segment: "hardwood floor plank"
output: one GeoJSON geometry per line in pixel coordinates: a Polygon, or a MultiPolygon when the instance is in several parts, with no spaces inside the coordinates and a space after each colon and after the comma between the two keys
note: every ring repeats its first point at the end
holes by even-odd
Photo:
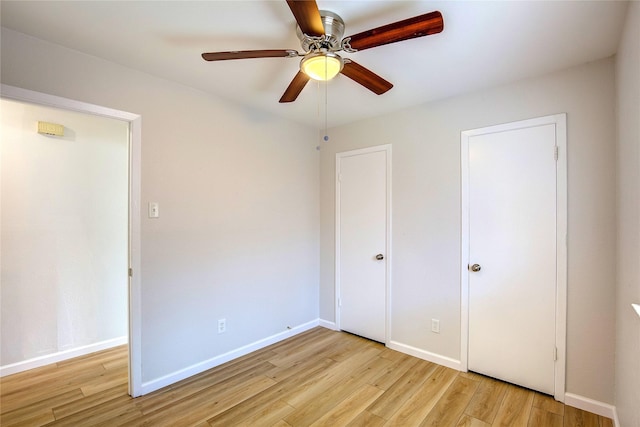
{"type": "Polygon", "coordinates": [[[472,371],[467,371],[469,372],[459,372],[459,375],[465,378],[471,379],[473,380],[480,381],[485,378],[488,378],[483,375],[476,373],[472,371]]]}
{"type": "Polygon", "coordinates": [[[61,419],[82,411],[99,406],[105,402],[109,402],[115,398],[127,395],[128,385],[125,383],[116,386],[109,390],[104,390],[103,392],[89,396],[84,396],[79,388],[73,391],[80,396],[73,399],[64,399],[64,403],[51,405],[55,419],[61,419]]]}
{"type": "Polygon", "coordinates": [[[336,363],[333,359],[325,358],[319,357],[307,358],[297,361],[291,365],[286,367],[278,367],[278,365],[264,374],[278,382],[283,381],[293,376],[303,376],[305,372],[312,370],[321,363],[325,369],[336,363]]]}
{"type": "MultiPolygon", "coordinates": [[[[256,395],[251,399],[245,401],[223,412],[208,420],[211,425],[233,425],[255,416],[265,408],[271,406],[274,401],[285,401],[288,396],[296,394],[300,385],[300,377],[296,376],[287,376],[287,378],[280,380],[274,385],[256,395]]],[[[306,363],[306,369],[299,374],[308,379],[309,382],[314,382],[318,375],[323,373],[330,366],[337,362],[329,359],[325,359],[317,361],[312,359],[310,363],[306,363]]],[[[268,370],[267,377],[273,378],[268,370]]]]}
{"type": "Polygon", "coordinates": [[[232,388],[238,384],[243,383],[247,378],[264,374],[274,367],[270,362],[260,360],[263,358],[258,358],[253,366],[251,363],[239,363],[231,365],[228,370],[215,368],[199,375],[182,381],[167,388],[158,391],[148,396],[143,396],[135,400],[142,413],[146,415],[173,405],[178,401],[186,400],[190,397],[199,393],[208,388],[215,387],[221,388],[224,387],[232,388]]]}
{"type": "Polygon", "coordinates": [[[533,406],[552,413],[564,416],[564,403],[556,401],[553,397],[539,393],[536,393],[535,398],[534,396],[533,406]]]}
{"type": "Polygon", "coordinates": [[[531,413],[527,427],[563,427],[563,418],[562,416],[545,410],[537,407],[532,407],[531,413]]]}
{"type": "Polygon", "coordinates": [[[508,385],[504,397],[493,422],[491,426],[526,426],[528,422],[532,406],[534,396],[534,392],[514,385],[508,385]]]}
{"type": "Polygon", "coordinates": [[[457,377],[457,372],[443,366],[438,366],[426,380],[407,400],[393,415],[385,426],[395,426],[400,427],[414,425],[419,425],[426,417],[457,377]]]}
{"type": "Polygon", "coordinates": [[[4,427],[23,426],[30,426],[34,425],[38,426],[46,424],[56,420],[50,408],[43,408],[31,409],[31,407],[27,407],[28,409],[14,411],[3,415],[0,422],[0,425],[4,427]]]}
{"type": "Polygon", "coordinates": [[[228,419],[218,421],[215,417],[208,422],[210,426],[218,426],[222,427],[226,426],[249,427],[260,425],[271,425],[281,420],[296,409],[280,399],[275,401],[270,400],[267,404],[263,405],[256,409],[254,407],[250,412],[241,414],[238,418],[226,418],[228,419]]]}
{"type": "Polygon", "coordinates": [[[93,363],[101,364],[106,361],[120,359],[128,354],[128,349],[127,345],[122,345],[114,347],[101,351],[102,352],[91,353],[71,359],[60,361],[55,364],[59,368],[67,366],[76,366],[79,364],[95,364],[93,363]]]}
{"type": "Polygon", "coordinates": [[[78,389],[80,384],[84,381],[89,381],[100,375],[104,372],[104,368],[100,367],[98,371],[88,373],[85,371],[77,376],[68,372],[62,373],[59,380],[49,374],[42,382],[36,382],[25,388],[21,387],[18,391],[12,392],[11,391],[5,392],[4,386],[2,389],[2,412],[9,412],[28,405],[34,404],[49,397],[53,394],[63,394],[78,389]]]}
{"type": "Polygon", "coordinates": [[[564,427],[600,427],[599,416],[576,408],[574,408],[566,405],[565,410],[564,423],[564,427]]]}
{"type": "MultiPolygon", "coordinates": [[[[392,360],[393,364],[388,367],[383,373],[374,379],[370,384],[373,385],[380,389],[387,390],[397,381],[418,363],[421,360],[408,355],[403,355],[403,357],[392,360]]],[[[379,356],[383,358],[383,355],[379,356]]]]}
{"type": "MultiPolygon", "coordinates": [[[[187,418],[194,422],[205,421],[223,412],[276,383],[276,382],[263,374],[274,366],[268,362],[262,362],[253,368],[242,371],[221,381],[210,378],[209,383],[204,382],[194,387],[194,382],[190,382],[181,388],[173,390],[174,399],[169,400],[163,399],[163,404],[154,406],[154,411],[144,412],[144,425],[168,425],[172,422],[183,422],[187,418]]],[[[143,403],[147,409],[153,404],[154,399],[143,403]]]]}
{"type": "Polygon", "coordinates": [[[465,414],[490,424],[494,421],[495,417],[504,397],[507,388],[507,384],[488,377],[478,376],[480,380],[480,384],[476,393],[466,409],[465,414]]]}
{"type": "Polygon", "coordinates": [[[310,338],[303,341],[297,345],[294,345],[282,348],[278,351],[274,350],[275,356],[269,359],[271,363],[277,366],[282,367],[290,366],[294,362],[298,361],[306,355],[310,355],[325,352],[330,352],[332,348],[339,344],[341,342],[333,335],[320,335],[316,334],[310,338]]]}
{"type": "Polygon", "coordinates": [[[0,426],[26,425],[41,425],[55,420],[55,416],[52,407],[65,402],[80,399],[84,396],[78,388],[67,392],[52,396],[9,412],[3,412],[0,418],[0,426]]]}
{"type": "Polygon", "coordinates": [[[128,380],[128,371],[127,367],[110,370],[107,370],[102,374],[84,383],[80,388],[85,396],[89,396],[100,392],[105,391],[123,384],[127,384],[128,380]]]}
{"type": "Polygon", "coordinates": [[[287,402],[294,407],[299,408],[316,396],[324,394],[327,390],[332,389],[342,380],[347,378],[356,372],[362,372],[362,366],[372,361],[380,353],[380,349],[376,348],[369,348],[365,350],[356,352],[348,359],[341,363],[337,363],[327,370],[322,381],[316,381],[307,384],[307,386],[297,394],[286,398],[287,402]]]}
{"type": "Polygon", "coordinates": [[[403,375],[391,386],[383,393],[381,397],[371,404],[366,410],[385,419],[389,420],[392,416],[427,379],[436,369],[438,365],[422,360],[418,360],[412,368],[403,375]]]}
{"type": "Polygon", "coordinates": [[[476,418],[474,418],[465,413],[462,416],[459,420],[456,426],[457,427],[489,427],[492,425],[476,418]]]}
{"type": "Polygon", "coordinates": [[[203,390],[180,401],[161,411],[156,411],[148,415],[143,416],[141,425],[157,427],[183,425],[190,425],[204,422],[218,414],[250,398],[260,392],[275,384],[273,380],[263,375],[252,377],[229,389],[220,389],[220,387],[213,387],[203,390]]]}
{"type": "Polygon", "coordinates": [[[331,352],[327,353],[326,357],[328,357],[339,362],[349,359],[354,352],[363,351],[373,348],[382,352],[385,348],[382,344],[368,340],[358,336],[347,333],[343,333],[344,342],[343,345],[333,347],[331,352]]]}
{"type": "Polygon", "coordinates": [[[72,415],[58,419],[46,425],[59,427],[64,426],[94,426],[103,423],[109,423],[113,424],[113,420],[117,419],[126,414],[130,416],[139,416],[141,415],[135,406],[131,397],[123,395],[102,403],[97,407],[93,407],[77,412],[72,415]]]}
{"type": "MultiPolygon", "coordinates": [[[[353,393],[360,387],[366,384],[373,376],[377,375],[378,370],[392,362],[387,359],[383,359],[378,357],[374,357],[358,368],[356,364],[348,370],[349,374],[340,381],[327,388],[316,388],[313,393],[308,393],[300,399],[297,398],[289,399],[289,403],[297,409],[284,419],[293,426],[308,426],[320,418],[335,407],[343,400],[353,393]]],[[[338,364],[345,365],[347,361],[338,364]]]]}
{"type": "Polygon", "coordinates": [[[112,359],[102,361],[102,366],[108,371],[114,369],[122,368],[124,369],[128,369],[129,360],[128,359],[128,351],[124,355],[120,355],[112,359]]]}
{"type": "Polygon", "coordinates": [[[380,427],[385,424],[386,420],[366,410],[364,410],[353,420],[346,426],[349,427],[380,427]]]}
{"type": "Polygon", "coordinates": [[[368,406],[383,393],[383,390],[377,388],[369,384],[365,384],[344,400],[312,424],[311,427],[327,427],[342,426],[346,425],[352,421],[368,406]]]}
{"type": "Polygon", "coordinates": [[[465,408],[471,400],[479,385],[479,381],[463,377],[464,376],[457,376],[453,383],[447,389],[447,390],[428,414],[420,426],[431,426],[429,427],[448,425],[455,426],[463,413],[465,408]]]}
{"type": "Polygon", "coordinates": [[[405,358],[406,354],[386,347],[387,348],[384,348],[380,355],[380,357],[389,359],[390,360],[394,361],[398,361],[404,358],[405,358]]]}

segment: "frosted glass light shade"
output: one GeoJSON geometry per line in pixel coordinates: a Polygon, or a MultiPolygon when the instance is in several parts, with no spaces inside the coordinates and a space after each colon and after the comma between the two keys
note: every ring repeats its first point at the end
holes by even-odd
{"type": "Polygon", "coordinates": [[[342,59],[339,55],[329,52],[317,52],[319,53],[310,54],[304,57],[301,62],[301,69],[306,75],[315,80],[325,81],[334,78],[342,69],[344,64],[342,59]]]}

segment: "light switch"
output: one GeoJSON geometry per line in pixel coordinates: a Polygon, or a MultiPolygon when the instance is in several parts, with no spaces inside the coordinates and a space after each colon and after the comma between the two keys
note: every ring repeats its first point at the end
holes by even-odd
{"type": "Polygon", "coordinates": [[[149,202],[148,207],[148,214],[149,218],[158,218],[159,216],[159,203],[157,202],[149,202]]]}

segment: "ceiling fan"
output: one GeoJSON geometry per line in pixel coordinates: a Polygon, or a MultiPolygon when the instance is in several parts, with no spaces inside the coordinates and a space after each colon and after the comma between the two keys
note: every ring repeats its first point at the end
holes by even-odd
{"type": "Polygon", "coordinates": [[[344,21],[334,12],[319,10],[315,0],[286,0],[297,22],[296,31],[304,53],[289,49],[281,50],[262,50],[234,51],[203,53],[202,58],[207,61],[276,57],[284,57],[288,58],[301,57],[300,69],[278,102],[283,103],[295,101],[302,90],[310,79],[325,81],[331,79],[340,73],[360,84],[378,95],[383,94],[394,86],[388,81],[350,59],[342,57],[335,52],[343,51],[351,53],[387,44],[438,33],[443,30],[444,24],[441,13],[437,11],[417,16],[342,38],[345,27],[344,21]]]}

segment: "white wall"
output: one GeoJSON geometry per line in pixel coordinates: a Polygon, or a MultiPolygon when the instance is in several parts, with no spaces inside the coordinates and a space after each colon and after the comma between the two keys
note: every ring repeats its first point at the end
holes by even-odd
{"type": "Polygon", "coordinates": [[[616,60],[618,130],[617,187],[618,220],[617,271],[616,373],[615,401],[621,426],[640,426],[640,319],[631,308],[631,303],[640,303],[640,2],[631,2],[616,60]]]}
{"type": "Polygon", "coordinates": [[[334,321],[334,173],[336,152],[381,144],[393,144],[392,257],[392,322],[391,340],[446,357],[460,360],[460,184],[460,131],[507,122],[564,112],[568,113],[568,288],[567,391],[606,403],[613,403],[615,304],[615,167],[614,62],[608,59],[560,72],[483,91],[411,108],[394,114],[332,129],[329,133],[330,142],[322,146],[321,159],[321,258],[320,317],[328,321],[334,321]],[[440,318],[440,334],[430,333],[430,318],[440,318]]]}
{"type": "Polygon", "coordinates": [[[314,131],[261,112],[247,109],[189,88],[8,30],[2,29],[2,83],[135,113],[142,115],[142,203],[153,201],[160,203],[160,219],[149,219],[142,215],[142,381],[148,383],[285,330],[318,319],[319,238],[318,157],[314,131]],[[220,335],[216,333],[219,318],[227,318],[227,333],[220,335]]]}
{"type": "Polygon", "coordinates": [[[2,324],[0,365],[4,366],[43,356],[119,338],[127,338],[127,307],[128,123],[0,99],[2,133],[0,140],[2,155],[0,171],[1,175],[0,210],[1,275],[0,279],[2,324]],[[65,137],[46,136],[36,133],[38,120],[65,125],[65,137]]]}

